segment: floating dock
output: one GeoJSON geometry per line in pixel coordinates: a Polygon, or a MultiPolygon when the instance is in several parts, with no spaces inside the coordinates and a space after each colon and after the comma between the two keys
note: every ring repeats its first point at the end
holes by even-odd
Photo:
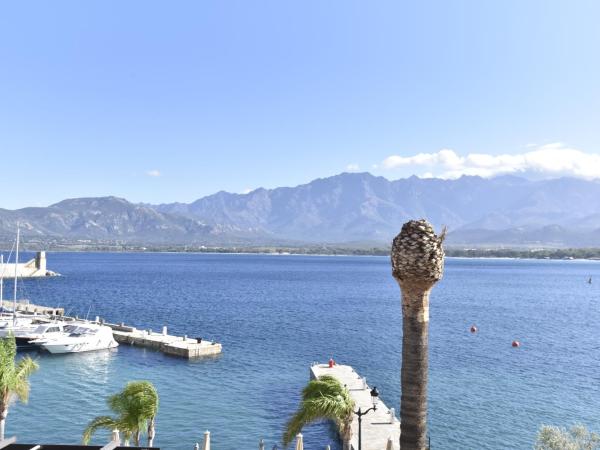
{"type": "MultiPolygon", "coordinates": [[[[375,411],[370,412],[362,418],[362,450],[385,450],[389,438],[391,438],[394,450],[399,450],[400,423],[393,410],[389,408],[380,400],[375,411]]],[[[310,369],[311,379],[316,379],[324,375],[331,375],[348,388],[356,409],[360,408],[364,411],[373,406],[370,394],[371,387],[367,385],[366,380],[357,373],[350,365],[335,365],[331,368],[326,364],[313,364],[310,369]]],[[[358,419],[355,414],[352,424],[352,431],[351,450],[358,450],[358,419]]]]}
{"type": "Polygon", "coordinates": [[[141,330],[121,324],[115,324],[105,323],[103,324],[112,328],[115,340],[121,344],[126,344],[154,349],[169,355],[191,359],[201,357],[219,355],[222,351],[222,345],[219,343],[193,338],[173,336],[167,333],[167,329],[165,326],[162,333],[158,333],[147,330],[141,330]]]}

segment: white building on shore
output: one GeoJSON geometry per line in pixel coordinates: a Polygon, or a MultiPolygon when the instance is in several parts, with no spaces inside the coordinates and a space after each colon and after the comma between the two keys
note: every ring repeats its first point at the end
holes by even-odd
{"type": "MultiPolygon", "coordinates": [[[[58,273],[48,270],[46,266],[46,255],[44,251],[36,252],[35,258],[27,262],[18,264],[17,271],[17,276],[21,278],[56,276],[59,275],[58,273]]],[[[5,279],[14,277],[15,271],[15,263],[4,263],[0,268],[0,273],[5,279]]]]}

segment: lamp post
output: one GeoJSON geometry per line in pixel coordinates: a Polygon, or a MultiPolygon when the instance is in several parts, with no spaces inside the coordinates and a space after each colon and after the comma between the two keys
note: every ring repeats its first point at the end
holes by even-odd
{"type": "Polygon", "coordinates": [[[374,411],[377,409],[377,405],[379,398],[379,393],[376,387],[374,387],[370,392],[372,402],[373,406],[363,412],[360,407],[355,413],[358,417],[358,450],[362,450],[362,416],[367,415],[370,411],[374,411]]]}

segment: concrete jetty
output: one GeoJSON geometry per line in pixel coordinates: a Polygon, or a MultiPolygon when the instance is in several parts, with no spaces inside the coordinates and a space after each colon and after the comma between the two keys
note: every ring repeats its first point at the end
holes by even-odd
{"type": "MultiPolygon", "coordinates": [[[[372,411],[362,417],[362,450],[384,450],[391,436],[394,450],[399,450],[400,422],[389,408],[380,400],[376,411],[372,411]]],[[[367,385],[365,380],[349,365],[335,365],[330,368],[328,364],[313,364],[310,369],[311,379],[316,379],[324,375],[332,376],[349,389],[350,394],[354,401],[356,410],[360,407],[363,411],[373,406],[370,394],[371,387],[367,385]]],[[[358,450],[358,419],[355,414],[352,424],[352,438],[351,442],[352,450],[358,450]]]]}
{"type": "Polygon", "coordinates": [[[162,333],[158,333],[147,330],[141,330],[121,324],[117,324],[103,323],[112,329],[115,340],[121,344],[126,344],[154,349],[169,355],[190,359],[208,356],[219,355],[222,351],[222,344],[201,339],[174,336],[167,334],[167,329],[165,326],[162,333]]]}
{"type": "MultiPolygon", "coordinates": [[[[50,277],[53,276],[57,276],[61,275],[46,268],[46,254],[43,250],[36,253],[35,258],[27,262],[18,264],[16,269],[18,278],[50,277]]],[[[15,274],[15,263],[6,263],[6,261],[1,269],[4,277],[5,278],[12,278],[15,274]]]]}
{"type": "MultiPolygon", "coordinates": [[[[192,338],[175,336],[167,334],[167,327],[163,327],[161,334],[150,330],[141,330],[123,323],[119,324],[106,323],[103,319],[97,317],[91,322],[103,324],[111,328],[115,340],[121,344],[126,344],[153,349],[169,355],[190,359],[217,355],[222,352],[222,344],[198,338],[192,338]]],[[[16,311],[40,315],[35,318],[40,321],[58,320],[67,323],[83,319],[64,315],[64,308],[51,307],[32,304],[25,300],[16,302],[16,311]]],[[[3,306],[8,309],[13,309],[13,302],[9,300],[3,300],[3,306]]]]}
{"type": "MultiPolygon", "coordinates": [[[[16,310],[20,312],[33,313],[42,315],[55,316],[64,316],[64,308],[43,306],[30,303],[28,300],[18,300],[16,303],[16,310]]],[[[4,299],[2,303],[4,308],[13,309],[15,305],[13,301],[4,299]]]]}

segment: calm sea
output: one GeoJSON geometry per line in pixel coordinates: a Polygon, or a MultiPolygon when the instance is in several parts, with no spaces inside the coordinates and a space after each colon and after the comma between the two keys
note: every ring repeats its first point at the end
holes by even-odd
{"type": "MultiPolygon", "coordinates": [[[[157,330],[167,324],[171,332],[222,341],[225,352],[217,358],[189,362],[151,351],[122,346],[115,351],[61,356],[37,355],[41,369],[31,378],[30,404],[12,406],[7,421],[7,435],[17,435],[20,442],[77,443],[88,420],[108,412],[104,398],[120,389],[128,380],[149,379],[157,386],[161,399],[155,444],[165,449],[190,449],[210,429],[214,450],[254,449],[263,437],[269,450],[279,441],[285,422],[295,408],[313,361],[326,362],[332,354],[338,362],[352,365],[378,387],[385,402],[399,410],[400,388],[401,319],[399,290],[391,276],[387,257],[323,257],[244,255],[52,253],[48,256],[49,268],[63,274],[63,278],[26,280],[23,293],[34,303],[63,306],[71,315],[99,315],[109,320],[157,330]]],[[[531,449],[539,424],[568,425],[578,421],[600,431],[600,266],[597,262],[449,259],[444,278],[432,292],[430,342],[430,435],[433,449],[531,449]],[[470,324],[479,326],[479,334],[469,334],[470,324]],[[587,284],[588,276],[598,274],[597,283],[587,284]],[[521,348],[510,347],[513,339],[521,340],[521,348]]],[[[328,443],[339,449],[330,425],[320,423],[305,430],[305,449],[322,450],[328,443]]],[[[100,433],[96,442],[107,443],[108,434],[100,433]]]]}

